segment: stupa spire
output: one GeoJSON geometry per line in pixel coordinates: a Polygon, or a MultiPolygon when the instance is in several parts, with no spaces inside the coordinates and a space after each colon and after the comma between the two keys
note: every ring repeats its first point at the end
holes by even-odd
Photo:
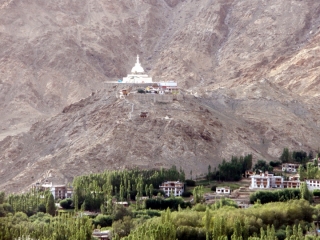
{"type": "Polygon", "coordinates": [[[139,61],[139,55],[137,55],[137,62],[136,62],[134,67],[132,68],[131,73],[144,73],[144,70],[141,65],[139,61]]]}

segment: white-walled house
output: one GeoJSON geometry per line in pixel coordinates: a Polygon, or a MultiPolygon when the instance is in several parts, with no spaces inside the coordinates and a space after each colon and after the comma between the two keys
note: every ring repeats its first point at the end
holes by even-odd
{"type": "Polygon", "coordinates": [[[250,176],[251,180],[251,184],[250,187],[251,189],[260,188],[264,189],[269,188],[283,188],[283,177],[279,176],[275,176],[272,174],[265,173],[261,173],[259,174],[250,176]]]}
{"type": "Polygon", "coordinates": [[[170,196],[171,192],[174,196],[181,196],[184,191],[184,183],[183,183],[179,181],[169,181],[162,183],[162,184],[159,188],[164,191],[165,195],[170,196]]]}
{"type": "Polygon", "coordinates": [[[293,172],[293,173],[297,172],[300,165],[300,164],[289,163],[286,163],[282,164],[282,171],[285,172],[293,172]]]}
{"type": "Polygon", "coordinates": [[[306,180],[305,181],[307,186],[309,190],[313,191],[314,190],[320,190],[320,180],[318,179],[308,179],[306,180]]]}
{"type": "MultiPolygon", "coordinates": [[[[55,200],[56,199],[60,199],[71,198],[73,194],[73,190],[72,187],[67,187],[67,186],[63,184],[59,185],[56,185],[51,182],[50,183],[46,183],[41,185],[40,188],[43,190],[49,190],[52,194],[55,200]]],[[[36,185],[37,189],[38,188],[40,187],[36,185]]]]}
{"type": "Polygon", "coordinates": [[[230,187],[217,187],[216,189],[216,193],[219,194],[230,194],[231,192],[230,187]]]}

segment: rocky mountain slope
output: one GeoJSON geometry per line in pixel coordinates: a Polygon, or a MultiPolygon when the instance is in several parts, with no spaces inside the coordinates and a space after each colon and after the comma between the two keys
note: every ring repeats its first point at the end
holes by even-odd
{"type": "Polygon", "coordinates": [[[1,155],[0,160],[0,188],[9,191],[18,191],[51,174],[66,180],[75,175],[110,168],[167,166],[173,163],[186,169],[194,169],[196,175],[205,172],[209,163],[215,167],[224,157],[252,152],[256,158],[277,159],[284,146],[297,150],[316,150],[319,146],[319,74],[320,2],[312,0],[299,1],[295,0],[282,1],[272,0],[242,1],[228,0],[143,0],[123,1],[72,0],[44,1],[0,0],[0,140],[1,155]],[[197,98],[184,92],[184,100],[164,105],[138,102],[134,99],[120,100],[115,97],[116,89],[104,84],[106,80],[115,80],[126,75],[134,63],[136,54],[140,55],[143,66],[155,80],[176,80],[183,89],[196,93],[197,98]],[[128,120],[128,112],[134,103],[136,114],[146,107],[151,114],[145,121],[134,115],[128,120]],[[73,110],[61,113],[66,106],[73,110]],[[97,95],[88,96],[97,90],[97,95]],[[171,119],[162,119],[168,115],[171,119]]]}

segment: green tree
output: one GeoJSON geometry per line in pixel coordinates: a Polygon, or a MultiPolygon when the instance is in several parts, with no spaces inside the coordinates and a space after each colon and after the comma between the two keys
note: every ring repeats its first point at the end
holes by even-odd
{"type": "Polygon", "coordinates": [[[150,184],[149,187],[149,194],[150,194],[149,196],[151,199],[153,195],[153,191],[154,189],[152,184],[150,184]]]}
{"type": "Polygon", "coordinates": [[[4,192],[0,192],[0,204],[3,204],[5,200],[5,193],[4,192]]]}
{"type": "Polygon", "coordinates": [[[198,203],[202,202],[203,198],[203,186],[196,186],[193,190],[193,199],[195,204],[198,203]]]}
{"type": "Polygon", "coordinates": [[[55,204],[53,195],[50,193],[47,200],[46,209],[46,213],[47,213],[53,216],[55,215],[55,204]]]}
{"type": "Polygon", "coordinates": [[[121,239],[122,238],[130,234],[132,228],[133,230],[134,226],[134,225],[132,220],[130,216],[126,216],[122,219],[124,220],[120,220],[116,221],[112,224],[113,232],[114,235],[118,235],[121,239]]]}
{"type": "Polygon", "coordinates": [[[206,231],[206,240],[209,240],[210,238],[210,227],[211,217],[209,208],[207,207],[205,214],[204,224],[206,231]]]}
{"type": "Polygon", "coordinates": [[[208,165],[208,173],[207,178],[209,181],[210,184],[211,174],[211,165],[208,165]]]}
{"type": "Polygon", "coordinates": [[[284,148],[281,156],[280,157],[280,161],[281,159],[282,163],[286,163],[290,161],[291,160],[291,156],[288,148],[284,148]]]}
{"type": "Polygon", "coordinates": [[[262,160],[258,160],[256,164],[254,166],[253,170],[256,172],[267,172],[265,171],[272,172],[273,170],[273,169],[266,161],[262,160]]]}
{"type": "Polygon", "coordinates": [[[308,200],[306,201],[312,202],[312,195],[308,189],[307,184],[305,182],[301,182],[303,183],[300,183],[300,189],[301,195],[301,199],[308,200]]]}

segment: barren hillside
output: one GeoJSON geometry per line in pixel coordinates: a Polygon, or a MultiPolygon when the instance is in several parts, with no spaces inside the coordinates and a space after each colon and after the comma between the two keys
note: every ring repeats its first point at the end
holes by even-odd
{"type": "Polygon", "coordinates": [[[194,169],[197,174],[205,172],[209,163],[213,166],[234,154],[254,153],[255,158],[277,159],[284,146],[291,149],[316,150],[319,146],[319,76],[320,2],[312,0],[299,1],[295,0],[236,0],[134,0],[130,1],[64,0],[49,1],[33,0],[0,0],[0,147],[2,154],[0,158],[0,189],[17,191],[42,178],[50,171],[62,179],[69,179],[74,175],[111,168],[168,166],[173,163],[186,169],[194,169]],[[133,99],[121,100],[115,97],[116,88],[105,85],[105,81],[119,79],[126,75],[134,64],[136,54],[140,55],[143,66],[155,80],[176,80],[183,89],[197,93],[198,98],[185,93],[184,100],[163,105],[137,102],[133,99]],[[137,115],[128,120],[128,113],[134,103],[135,115],[142,109],[148,108],[150,116],[142,121],[137,115]],[[62,113],[66,106],[73,110],[62,113]],[[97,90],[97,95],[88,96],[97,90]],[[168,115],[170,119],[162,119],[168,115]]]}

